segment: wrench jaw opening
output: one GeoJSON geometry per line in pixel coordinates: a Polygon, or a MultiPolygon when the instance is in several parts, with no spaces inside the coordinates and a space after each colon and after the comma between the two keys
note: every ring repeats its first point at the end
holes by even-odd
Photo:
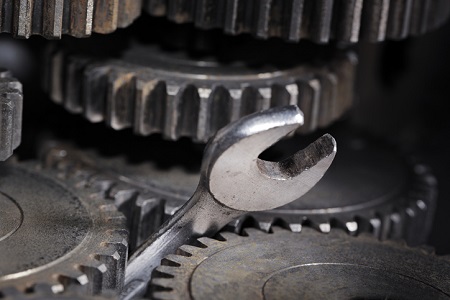
{"type": "Polygon", "coordinates": [[[257,158],[262,152],[299,127],[303,122],[303,115],[297,106],[288,106],[280,108],[271,109],[256,115],[251,115],[228,126],[217,134],[210,143],[205,153],[201,182],[206,185],[216,201],[229,208],[242,211],[262,211],[276,208],[298,199],[312,188],[323,176],[332,162],[337,151],[336,142],[331,135],[325,135],[307,147],[281,162],[269,162],[257,158]]]}

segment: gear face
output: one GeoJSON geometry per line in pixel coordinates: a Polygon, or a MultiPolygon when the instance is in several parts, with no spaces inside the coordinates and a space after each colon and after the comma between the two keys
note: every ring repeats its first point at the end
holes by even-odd
{"type": "Polygon", "coordinates": [[[109,294],[100,296],[86,295],[85,291],[84,291],[76,286],[69,286],[67,290],[62,293],[55,294],[51,286],[44,284],[38,284],[33,287],[32,290],[27,290],[25,293],[14,288],[8,288],[0,289],[0,299],[7,300],[45,300],[49,299],[56,300],[105,300],[109,299],[116,300],[118,299],[114,293],[109,294]]]}
{"type": "Polygon", "coordinates": [[[353,53],[338,51],[338,54],[317,63],[296,63],[301,53],[277,53],[281,58],[285,54],[289,55],[287,67],[275,67],[265,64],[264,60],[257,62],[264,65],[249,66],[243,63],[226,63],[210,59],[193,59],[184,54],[164,51],[157,47],[135,44],[123,53],[120,60],[101,60],[67,54],[63,51],[57,51],[51,55],[49,80],[47,89],[55,102],[64,105],[66,109],[74,113],[81,113],[92,122],[104,121],[111,127],[118,130],[131,127],[137,135],[147,135],[160,132],[166,139],[176,140],[182,137],[189,137],[198,142],[205,142],[219,129],[231,122],[251,113],[277,106],[296,104],[304,111],[305,123],[299,131],[306,133],[328,125],[344,114],[352,104],[355,67],[357,61],[353,53]]]}
{"type": "Polygon", "coordinates": [[[0,291],[12,287],[23,292],[38,284],[46,284],[54,292],[61,292],[69,284],[83,285],[88,292],[94,294],[107,290],[119,290],[122,286],[128,248],[127,243],[128,233],[125,226],[125,217],[104,200],[91,197],[88,189],[79,189],[77,194],[72,189],[56,180],[57,173],[45,171],[31,164],[8,164],[1,167],[0,174],[1,189],[0,194],[0,225],[0,252],[2,258],[0,262],[0,291]]]}
{"type": "Polygon", "coordinates": [[[1,107],[0,138],[0,161],[3,161],[7,159],[12,155],[14,150],[19,146],[21,142],[22,120],[22,110],[23,102],[22,85],[17,79],[13,78],[10,72],[5,70],[0,70],[0,103],[1,107]]]}
{"type": "Polygon", "coordinates": [[[450,260],[427,253],[420,249],[409,248],[400,243],[382,242],[367,236],[351,237],[339,230],[335,230],[325,235],[305,227],[300,234],[274,227],[272,234],[263,233],[255,229],[246,229],[247,237],[225,232],[220,234],[220,239],[200,238],[198,242],[202,248],[186,245],[181,247],[176,255],[168,255],[155,271],[151,282],[154,299],[358,299],[448,299],[450,295],[450,260]]]}
{"type": "Polygon", "coordinates": [[[50,39],[59,39],[64,34],[70,35],[76,37],[88,37],[93,32],[106,34],[114,31],[118,28],[128,27],[140,14],[143,2],[134,0],[71,0],[67,1],[51,0],[45,1],[23,0],[5,0],[0,2],[1,13],[0,22],[0,32],[6,32],[14,34],[14,36],[22,38],[28,38],[32,35],[40,35],[50,39]]]}
{"type": "MultiPolygon", "coordinates": [[[[411,245],[417,245],[426,242],[433,220],[436,198],[436,180],[425,166],[417,163],[409,163],[397,155],[396,151],[379,142],[348,132],[344,129],[333,133],[339,142],[339,152],[333,164],[317,186],[298,200],[289,205],[273,211],[250,214],[229,225],[237,232],[248,223],[267,231],[274,224],[282,225],[293,231],[300,231],[304,224],[327,233],[332,226],[343,228],[354,235],[360,232],[370,232],[379,239],[404,239],[411,245]]],[[[105,157],[92,150],[83,150],[59,143],[49,147],[43,154],[44,164],[49,168],[56,168],[69,177],[79,173],[88,178],[89,186],[95,186],[104,198],[113,200],[122,212],[127,216],[132,233],[130,248],[134,249],[161,225],[163,220],[177,211],[193,195],[199,180],[199,172],[178,168],[162,168],[149,160],[131,162],[124,156],[105,157]]],[[[280,142],[274,149],[272,157],[267,157],[268,161],[284,157],[307,140],[303,137],[280,142]]],[[[198,156],[195,152],[184,146],[184,157],[193,159],[198,156]]],[[[167,151],[153,143],[158,152],[163,153],[167,151]]],[[[137,154],[130,154],[133,158],[137,154]]]]}
{"type": "Polygon", "coordinates": [[[229,34],[236,35],[242,33],[250,33],[259,38],[280,37],[286,40],[295,42],[307,38],[319,43],[326,43],[332,40],[354,43],[360,40],[368,40],[372,42],[378,42],[387,39],[392,39],[396,40],[425,33],[439,27],[447,20],[450,13],[450,3],[445,0],[420,0],[414,1],[408,0],[396,1],[374,0],[353,0],[349,1],[335,0],[295,0],[291,1],[257,0],[253,1],[239,0],[230,1],[226,0],[202,0],[190,1],[168,0],[147,0],[145,6],[146,11],[153,16],[167,16],[170,20],[180,23],[193,23],[198,27],[204,29],[221,28],[229,34]]]}

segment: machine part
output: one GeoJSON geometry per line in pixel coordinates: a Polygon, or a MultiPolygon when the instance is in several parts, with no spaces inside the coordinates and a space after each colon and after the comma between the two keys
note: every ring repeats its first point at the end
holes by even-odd
{"type": "Polygon", "coordinates": [[[13,287],[0,290],[0,299],[5,300],[45,300],[49,299],[56,300],[105,300],[109,299],[113,300],[117,300],[119,298],[113,293],[107,293],[109,292],[102,293],[102,296],[86,295],[85,291],[75,286],[70,286],[62,293],[55,294],[51,286],[46,284],[39,284],[34,286],[31,290],[27,290],[26,292],[20,291],[13,287]]]}
{"type": "Polygon", "coordinates": [[[75,0],[63,1],[53,0],[45,1],[23,0],[6,0],[0,2],[1,13],[0,18],[0,32],[7,32],[21,38],[28,38],[32,35],[40,35],[50,39],[59,39],[64,34],[70,35],[76,37],[85,37],[90,36],[92,32],[100,33],[104,34],[113,32],[118,28],[127,27],[141,14],[142,2],[134,0],[75,0]]]}
{"type": "Polygon", "coordinates": [[[89,190],[68,188],[70,181],[66,186],[56,179],[58,173],[43,170],[33,164],[16,163],[3,165],[0,171],[1,190],[0,195],[0,251],[1,255],[0,266],[0,289],[4,294],[4,289],[11,287],[23,292],[37,284],[47,284],[54,293],[62,292],[69,284],[83,285],[87,293],[96,294],[106,290],[120,290],[123,284],[125,267],[127,258],[127,232],[124,217],[114,206],[99,198],[91,197],[89,190]]]}
{"type": "Polygon", "coordinates": [[[289,53],[276,53],[285,59],[284,66],[273,67],[264,60],[248,65],[242,61],[238,63],[221,62],[213,59],[195,59],[179,52],[173,52],[154,46],[135,44],[122,54],[121,60],[107,60],[67,54],[66,51],[57,49],[51,56],[47,89],[53,101],[60,104],[72,113],[81,113],[91,122],[105,121],[109,126],[117,130],[132,127],[135,133],[141,135],[160,133],[167,139],[176,140],[182,137],[189,137],[198,142],[205,142],[225,125],[246,115],[273,107],[297,104],[304,113],[305,123],[299,130],[304,134],[328,125],[343,115],[352,106],[354,77],[357,61],[354,53],[336,50],[335,54],[318,62],[296,62],[303,58],[301,53],[284,49],[289,53]]]}
{"type": "Polygon", "coordinates": [[[178,23],[193,23],[198,27],[203,29],[222,28],[226,33],[234,35],[242,33],[250,33],[259,38],[280,37],[293,43],[305,38],[320,43],[325,43],[334,40],[350,43],[357,43],[360,39],[375,42],[391,39],[397,40],[412,36],[423,34],[439,27],[447,20],[450,13],[450,3],[446,0],[419,0],[413,1],[407,0],[397,1],[375,0],[299,0],[289,1],[257,0],[253,1],[239,0],[232,1],[222,0],[202,0],[190,1],[168,0],[146,0],[145,8],[148,13],[154,16],[162,16],[166,15],[169,19],[178,23]]]}
{"type": "Polygon", "coordinates": [[[295,233],[274,226],[272,235],[251,228],[245,230],[247,237],[225,232],[221,233],[218,240],[207,238],[198,239],[199,247],[185,245],[179,248],[178,253],[166,257],[155,271],[152,281],[153,291],[153,299],[350,299],[450,299],[450,259],[436,256],[421,249],[410,248],[403,244],[392,242],[380,242],[368,236],[351,237],[342,231],[333,229],[328,235],[321,234],[310,228],[304,228],[301,233],[295,233]]]}
{"type": "MultiPolygon", "coordinates": [[[[274,224],[281,225],[293,231],[300,231],[304,224],[327,233],[332,226],[343,228],[352,234],[370,232],[379,239],[405,239],[409,245],[420,245],[426,243],[432,225],[436,202],[437,186],[436,181],[429,168],[411,159],[404,158],[392,147],[383,142],[355,132],[345,126],[331,129],[331,133],[339,140],[340,151],[333,164],[320,182],[300,199],[288,205],[269,212],[252,213],[230,224],[235,232],[240,232],[241,227],[249,224],[267,231],[274,224]]],[[[150,236],[166,219],[172,215],[184,204],[195,191],[200,175],[196,167],[200,167],[200,154],[203,148],[197,149],[184,144],[182,151],[172,152],[170,156],[165,155],[169,161],[175,156],[181,161],[188,160],[196,166],[186,166],[181,163],[171,164],[162,157],[151,159],[136,160],[136,157],[144,156],[137,150],[128,151],[126,155],[120,150],[118,155],[106,156],[98,149],[82,149],[60,142],[48,142],[43,149],[42,160],[45,167],[57,169],[67,177],[72,177],[76,174],[82,174],[78,181],[86,181],[88,185],[97,189],[101,197],[115,202],[117,206],[127,217],[130,230],[130,248],[132,252],[150,236]]],[[[299,136],[279,142],[269,154],[272,161],[280,157],[286,157],[309,139],[299,136]]],[[[152,155],[169,151],[167,145],[152,142],[152,155]]],[[[128,141],[119,141],[133,148],[143,148],[142,143],[132,144],[128,141]]]]}
{"type": "Polygon", "coordinates": [[[285,106],[250,115],[230,124],[219,131],[207,146],[203,159],[200,181],[197,190],[188,202],[136,251],[130,259],[126,271],[125,284],[121,297],[125,299],[131,299],[144,293],[153,271],[160,263],[161,259],[181,246],[203,236],[212,236],[228,223],[248,211],[261,211],[278,207],[291,202],[310,190],[321,178],[331,164],[337,151],[335,140],[329,135],[324,135],[306,148],[279,162],[271,162],[257,159],[261,152],[303,124],[303,115],[297,106],[285,106]]]}
{"type": "Polygon", "coordinates": [[[23,104],[22,85],[17,79],[13,78],[10,72],[0,68],[0,106],[1,111],[0,128],[0,161],[4,161],[10,157],[15,149],[19,146],[21,142],[22,120],[22,108],[23,104]]]}

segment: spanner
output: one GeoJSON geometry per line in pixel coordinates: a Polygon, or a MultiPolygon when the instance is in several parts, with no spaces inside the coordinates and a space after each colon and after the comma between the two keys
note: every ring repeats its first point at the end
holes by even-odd
{"type": "Polygon", "coordinates": [[[257,157],[269,147],[303,124],[303,115],[297,106],[287,106],[268,110],[245,117],[221,129],[206,147],[202,164],[200,181],[196,191],[188,202],[135,252],[126,268],[125,285],[121,295],[121,299],[132,299],[144,294],[152,273],[166,255],[175,253],[180,246],[191,243],[200,237],[213,235],[234,219],[250,211],[260,211],[273,209],[289,203],[297,199],[307,192],[319,181],[331,164],[337,151],[336,143],[333,137],[327,134],[290,157],[279,162],[271,162],[262,160],[257,157]]]}

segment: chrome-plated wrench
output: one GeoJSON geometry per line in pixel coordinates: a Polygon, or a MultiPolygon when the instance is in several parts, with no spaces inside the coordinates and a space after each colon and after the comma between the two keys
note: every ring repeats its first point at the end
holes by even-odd
{"type": "Polygon", "coordinates": [[[121,299],[132,299],[143,294],[151,277],[152,272],[166,255],[173,253],[181,246],[192,242],[201,236],[212,236],[234,219],[250,211],[260,211],[273,209],[294,201],[311,189],[322,177],[331,164],[337,151],[336,143],[333,137],[327,134],[320,138],[303,150],[280,162],[270,162],[257,158],[263,151],[303,124],[303,114],[296,105],[272,109],[251,115],[227,126],[218,132],[208,145],[203,158],[200,181],[196,191],[189,201],[151,237],[142,245],[130,259],[126,272],[124,289],[121,295],[121,299]]]}

